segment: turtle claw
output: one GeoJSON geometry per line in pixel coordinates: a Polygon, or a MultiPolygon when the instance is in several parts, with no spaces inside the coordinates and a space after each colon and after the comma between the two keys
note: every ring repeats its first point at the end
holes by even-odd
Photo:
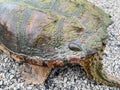
{"type": "Polygon", "coordinates": [[[22,72],[22,76],[24,79],[26,84],[44,84],[45,81],[50,73],[52,68],[39,66],[27,64],[24,64],[22,72]]]}

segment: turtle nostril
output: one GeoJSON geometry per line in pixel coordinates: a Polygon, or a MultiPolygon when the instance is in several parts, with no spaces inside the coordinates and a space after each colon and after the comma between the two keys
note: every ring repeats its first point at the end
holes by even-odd
{"type": "Polygon", "coordinates": [[[69,42],[68,48],[73,51],[81,51],[82,49],[80,45],[76,43],[71,42],[70,44],[69,42]]]}

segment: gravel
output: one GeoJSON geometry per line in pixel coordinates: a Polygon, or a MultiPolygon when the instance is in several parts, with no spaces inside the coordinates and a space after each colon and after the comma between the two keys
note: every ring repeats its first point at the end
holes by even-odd
{"type": "MultiPolygon", "coordinates": [[[[110,87],[102,85],[98,85],[95,81],[90,80],[86,75],[86,74],[83,69],[83,68],[77,65],[75,66],[69,66],[69,65],[62,68],[58,68],[53,70],[46,81],[44,85],[31,85],[33,84],[26,85],[24,80],[21,75],[23,64],[18,63],[14,61],[4,54],[2,53],[0,53],[0,90],[120,90],[120,88],[110,87]]],[[[119,79],[120,79],[120,0],[87,0],[93,3],[102,9],[107,13],[111,15],[114,23],[108,28],[109,37],[107,45],[105,51],[106,54],[105,54],[103,62],[104,64],[104,68],[107,73],[119,79]]]]}

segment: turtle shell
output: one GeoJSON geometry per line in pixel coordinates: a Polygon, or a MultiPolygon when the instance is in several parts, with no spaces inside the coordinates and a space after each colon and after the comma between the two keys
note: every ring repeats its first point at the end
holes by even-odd
{"type": "MultiPolygon", "coordinates": [[[[85,0],[33,0],[35,1],[29,0],[19,0],[21,1],[15,0],[0,0],[0,50],[1,50],[8,55],[9,55],[14,59],[20,62],[23,62],[40,66],[46,66],[50,68],[52,68],[65,65],[69,63],[74,64],[80,64],[84,67],[86,71],[90,76],[94,76],[94,74],[92,75],[91,73],[92,69],[87,69],[93,65],[94,64],[90,64],[93,59],[92,56],[97,53],[98,55],[98,52],[102,52],[104,48],[106,37],[107,39],[107,28],[112,22],[109,15],[105,13],[100,9],[85,0]]],[[[103,82],[106,84],[106,80],[105,83],[101,78],[101,82],[103,82]]],[[[107,85],[111,85],[112,86],[111,84],[107,84],[107,85]]],[[[99,77],[94,77],[97,78],[99,77]]]]}
{"type": "Polygon", "coordinates": [[[94,49],[98,49],[102,47],[102,43],[105,39],[107,35],[106,31],[106,27],[111,23],[111,19],[110,21],[109,16],[95,6],[91,6],[91,4],[83,0],[58,0],[60,1],[53,0],[55,1],[49,0],[43,0],[37,1],[39,0],[31,1],[21,1],[9,0],[6,2],[3,0],[4,1],[0,3],[0,28],[1,26],[0,33],[0,41],[9,49],[15,52],[16,53],[20,53],[31,56],[37,56],[43,58],[47,60],[51,60],[51,58],[66,58],[66,56],[79,55],[85,57],[88,53],[94,49]]]}

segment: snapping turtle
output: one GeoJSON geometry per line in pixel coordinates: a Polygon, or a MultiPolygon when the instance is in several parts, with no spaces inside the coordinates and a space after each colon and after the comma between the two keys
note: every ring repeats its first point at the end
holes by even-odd
{"type": "MultiPolygon", "coordinates": [[[[0,50],[15,60],[19,62],[26,63],[24,72],[23,73],[24,75],[38,75],[41,77],[37,78],[33,77],[32,79],[38,79],[38,82],[44,82],[51,71],[53,69],[57,67],[61,67],[67,64],[73,65],[78,64],[80,64],[85,70],[88,76],[99,83],[106,84],[106,85],[120,87],[120,83],[116,80],[114,80],[111,78],[107,78],[107,76],[105,76],[104,71],[102,68],[102,64],[101,59],[102,61],[103,52],[106,43],[107,33],[106,29],[112,22],[109,15],[105,13],[101,10],[87,1],[85,0],[33,0],[35,1],[29,0],[19,0],[21,1],[15,0],[0,0],[0,50]],[[30,74],[27,74],[27,71],[30,67],[33,70],[28,72],[30,74]]],[[[26,76],[30,78],[28,78],[29,80],[32,77],[26,76]]]]}

